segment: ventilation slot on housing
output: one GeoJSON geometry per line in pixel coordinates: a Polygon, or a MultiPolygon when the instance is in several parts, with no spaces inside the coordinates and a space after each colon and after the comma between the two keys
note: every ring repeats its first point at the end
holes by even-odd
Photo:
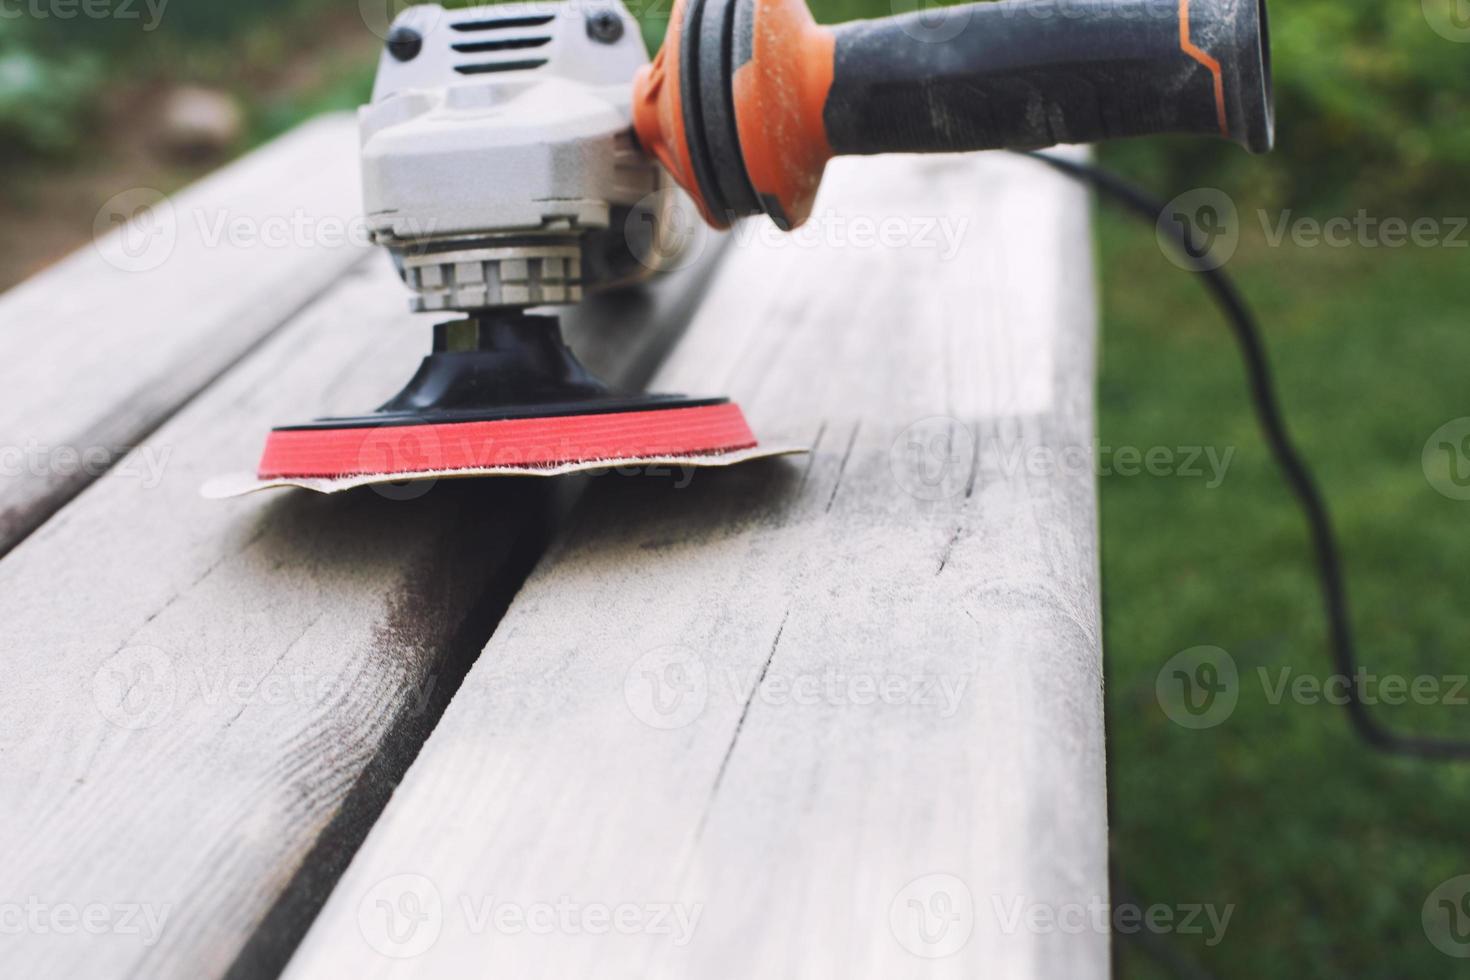
{"type": "MultiPolygon", "coordinates": [[[[473,54],[541,48],[551,41],[550,35],[468,40],[451,44],[452,50],[462,54],[473,54]]],[[[541,27],[555,20],[555,14],[494,18],[454,23],[450,26],[457,32],[477,32],[519,28],[541,27]]],[[[454,66],[457,73],[468,75],[529,70],[543,67],[549,60],[542,58],[524,58],[517,60],[461,64],[454,66]]]]}
{"type": "Polygon", "coordinates": [[[462,74],[477,74],[514,71],[535,69],[547,64],[547,59],[527,59],[515,61],[461,65],[455,66],[455,71],[462,74]]]}
{"type": "Polygon", "coordinates": [[[455,23],[451,25],[454,30],[463,32],[500,29],[505,28],[542,26],[553,21],[556,15],[536,15],[532,16],[511,17],[470,21],[455,23]]]}
{"type": "Polygon", "coordinates": [[[533,48],[540,47],[550,42],[551,38],[547,36],[532,37],[456,43],[451,46],[454,51],[464,53],[474,53],[533,48]]]}

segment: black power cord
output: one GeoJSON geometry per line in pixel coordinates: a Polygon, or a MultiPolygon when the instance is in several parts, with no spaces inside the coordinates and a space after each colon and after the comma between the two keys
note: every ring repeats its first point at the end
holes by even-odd
{"type": "Polygon", "coordinates": [[[1400,734],[1381,726],[1368,711],[1353,680],[1358,668],[1341,560],[1333,525],[1313,475],[1287,432],[1256,320],[1225,272],[1204,262],[1206,249],[1199,247],[1188,223],[1160,221],[1167,204],[1117,175],[1090,164],[1037,152],[1024,154],[1085,183],[1169,237],[1191,271],[1199,275],[1224,314],[1238,344],[1243,359],[1258,425],[1286,482],[1306,517],[1327,620],[1329,651],[1336,669],[1346,682],[1344,705],[1354,732],[1373,748],[1386,752],[1432,759],[1470,759],[1470,741],[1400,734]]]}

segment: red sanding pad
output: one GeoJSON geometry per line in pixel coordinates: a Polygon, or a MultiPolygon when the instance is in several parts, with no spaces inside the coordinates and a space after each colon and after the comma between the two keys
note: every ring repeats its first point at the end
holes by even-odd
{"type": "Polygon", "coordinates": [[[755,447],[757,442],[738,406],[730,402],[716,405],[522,419],[361,427],[284,429],[271,431],[258,468],[257,479],[328,478],[365,475],[406,475],[434,471],[555,466],[572,463],[723,453],[755,447]]]}

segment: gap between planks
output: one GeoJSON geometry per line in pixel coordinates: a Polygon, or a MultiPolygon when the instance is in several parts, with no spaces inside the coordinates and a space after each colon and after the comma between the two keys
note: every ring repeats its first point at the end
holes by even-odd
{"type": "Polygon", "coordinates": [[[910,977],[1104,977],[1109,966],[1107,932],[1047,933],[1006,926],[1011,910],[1087,907],[1108,897],[1095,482],[1092,460],[1095,308],[1086,192],[1024,157],[836,160],[817,206],[817,247],[759,242],[735,249],[696,320],[656,378],[657,385],[730,391],[763,437],[806,441],[813,456],[698,475],[688,487],[636,478],[598,484],[526,583],[294,957],[287,980],[321,977],[910,977]],[[958,252],[831,243],[839,218],[964,221],[958,252]],[[798,684],[834,673],[879,681],[919,678],[950,684],[954,703],[792,700],[798,684]],[[528,909],[662,910],[664,929],[530,928],[528,909]],[[914,910],[956,914],[958,930],[917,928],[914,910]],[[1031,449],[1085,463],[1032,472],[1031,449]],[[680,913],[697,920],[684,936],[668,931],[680,913]]]}
{"type": "MultiPolygon", "coordinates": [[[[124,463],[148,451],[165,462],[155,483],[141,464],[114,467],[0,560],[0,665],[8,679],[0,703],[0,861],[7,892],[33,896],[50,906],[125,903],[168,912],[163,934],[147,944],[134,934],[12,936],[0,951],[4,975],[182,978],[277,971],[345,862],[538,553],[559,492],[575,488],[573,481],[444,482],[422,496],[365,491],[331,499],[287,491],[225,502],[201,500],[197,488],[210,474],[252,466],[269,425],[376,405],[402,384],[427,348],[431,318],[406,314],[405,293],[385,256],[357,267],[160,427],[124,463]]],[[[601,297],[573,314],[567,336],[592,368],[628,384],[650,373],[680,330],[720,249],[715,241],[696,265],[648,290],[601,297]]]]}

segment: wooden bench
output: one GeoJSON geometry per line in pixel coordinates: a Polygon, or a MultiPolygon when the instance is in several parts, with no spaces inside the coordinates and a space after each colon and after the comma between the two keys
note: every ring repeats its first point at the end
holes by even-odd
{"type": "Polygon", "coordinates": [[[811,228],[787,239],[753,225],[706,239],[694,263],[644,292],[602,298],[569,315],[568,338],[594,369],[622,383],[736,397],[761,435],[810,445],[811,455],[702,473],[613,473],[581,479],[440,482],[425,493],[268,493],[220,503],[197,495],[205,477],[250,466],[270,424],[372,405],[402,383],[427,343],[387,259],[351,242],[231,243],[201,233],[214,217],[352,217],[356,160],[349,119],[322,118],[175,198],[177,242],[156,269],[125,272],[89,248],[0,300],[4,442],[44,462],[0,475],[5,557],[0,562],[0,886],[0,974],[30,977],[693,977],[1104,976],[1107,932],[1045,927],[1046,913],[1108,899],[1092,400],[1095,314],[1086,194],[1037,163],[1013,155],[845,160],[832,166],[811,228]],[[132,446],[99,476],[58,465],[57,448],[132,446]]]}

